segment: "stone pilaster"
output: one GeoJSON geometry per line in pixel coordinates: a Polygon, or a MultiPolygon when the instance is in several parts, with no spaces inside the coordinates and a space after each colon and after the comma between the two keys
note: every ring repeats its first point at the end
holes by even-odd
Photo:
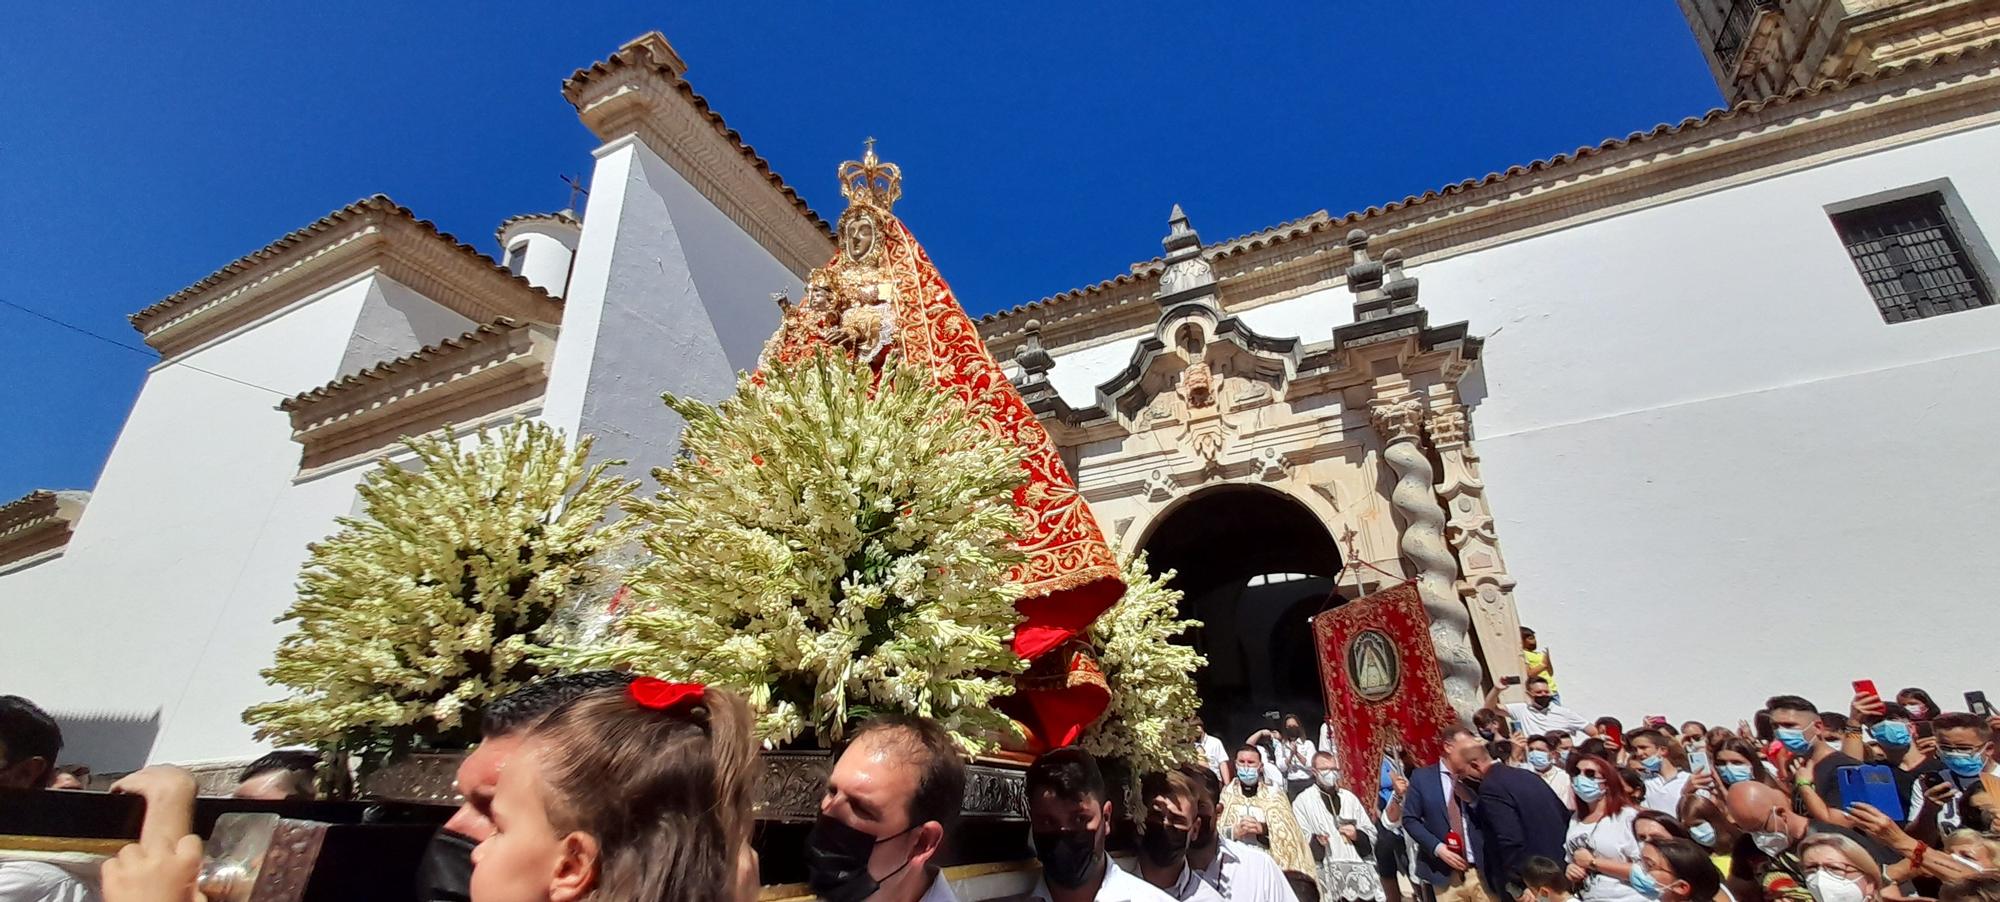
{"type": "MultiPolygon", "coordinates": [[[[1459,576],[1455,589],[1469,613],[1489,675],[1497,682],[1504,677],[1524,674],[1519,648],[1519,624],[1512,593],[1516,581],[1509,573],[1499,549],[1479,467],[1479,458],[1469,440],[1466,411],[1457,401],[1455,389],[1433,396],[1425,428],[1442,468],[1435,490],[1446,511],[1445,537],[1456,556],[1459,576]]],[[[1522,690],[1510,688],[1509,695],[1519,697],[1522,690]]]]}
{"type": "Polygon", "coordinates": [[[1404,522],[1399,551],[1416,565],[1418,590],[1431,622],[1430,631],[1442,673],[1446,696],[1461,717],[1469,718],[1482,702],[1483,674],[1472,644],[1472,620],[1456,589],[1457,561],[1444,537],[1445,515],[1433,485],[1435,473],[1423,446],[1423,424],[1427,406],[1422,395],[1411,390],[1406,380],[1379,385],[1370,409],[1372,422],[1383,444],[1382,458],[1398,478],[1389,500],[1404,522]]]}

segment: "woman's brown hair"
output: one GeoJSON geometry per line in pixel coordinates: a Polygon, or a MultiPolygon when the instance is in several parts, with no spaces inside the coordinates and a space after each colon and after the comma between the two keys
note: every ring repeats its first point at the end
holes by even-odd
{"type": "MultiPolygon", "coordinates": [[[[1592,765],[1602,777],[1598,781],[1603,791],[1603,797],[1599,801],[1605,805],[1605,816],[1614,816],[1628,805],[1630,797],[1619,768],[1602,756],[1584,754],[1572,759],[1569,769],[1572,778],[1578,775],[1581,767],[1586,764],[1592,765]]],[[[1574,817],[1580,822],[1592,813],[1597,803],[1587,803],[1579,798],[1574,817]]]]}
{"type": "Polygon", "coordinates": [[[529,741],[545,744],[541,754],[544,781],[550,789],[548,815],[558,834],[577,830],[594,836],[600,848],[594,900],[605,902],[732,902],[739,859],[751,839],[756,748],[750,712],[741,696],[709,687],[701,698],[663,712],[642,707],[623,687],[591,691],[556,710],[534,728],[529,741]]]}

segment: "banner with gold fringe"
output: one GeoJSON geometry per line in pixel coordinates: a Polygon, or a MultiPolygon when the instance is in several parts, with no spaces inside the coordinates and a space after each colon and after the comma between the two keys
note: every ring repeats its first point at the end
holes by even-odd
{"type": "Polygon", "coordinates": [[[1408,748],[1419,762],[1435,761],[1440,751],[1440,732],[1458,719],[1443,693],[1441,672],[1430,636],[1430,623],[1414,581],[1406,581],[1314,616],[1312,627],[1326,710],[1334,726],[1343,782],[1373,809],[1379,801],[1379,769],[1384,755],[1397,747],[1408,748]]]}

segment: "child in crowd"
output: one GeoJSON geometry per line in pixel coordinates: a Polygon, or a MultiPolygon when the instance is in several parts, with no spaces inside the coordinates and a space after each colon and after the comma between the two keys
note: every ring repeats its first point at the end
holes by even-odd
{"type": "Polygon", "coordinates": [[[1546,679],[1554,702],[1560,704],[1560,690],[1558,686],[1551,656],[1548,651],[1539,647],[1538,638],[1534,630],[1524,626],[1520,630],[1523,663],[1526,679],[1534,679],[1538,677],[1546,679]]]}
{"type": "Polygon", "coordinates": [[[1564,866],[1554,860],[1540,856],[1532,856],[1525,861],[1521,870],[1522,890],[1516,902],[1569,902],[1572,893],[1571,886],[1564,874],[1564,866]]]}
{"type": "MultiPolygon", "coordinates": [[[[741,697],[726,691],[641,677],[629,686],[594,690],[557,709],[529,732],[500,779],[493,803],[494,833],[474,850],[470,897],[476,902],[752,902],[759,892],[757,857],[751,846],[756,751],[750,710],[741,697]]],[[[104,866],[104,902],[182,902],[192,897],[201,859],[201,841],[189,833],[194,784],[184,770],[149,767],[113,788],[147,797],[147,818],[138,841],[104,866]]]]}

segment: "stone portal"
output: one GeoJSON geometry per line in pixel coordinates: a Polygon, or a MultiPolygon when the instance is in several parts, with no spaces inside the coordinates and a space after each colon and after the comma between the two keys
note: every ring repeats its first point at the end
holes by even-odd
{"type": "Polygon", "coordinates": [[[1183,592],[1182,615],[1203,623],[1187,637],[1210,661],[1198,679],[1208,731],[1232,745],[1263,726],[1268,711],[1296,712],[1311,725],[1321,716],[1323,704],[1308,619],[1327,605],[1343,562],[1334,540],[1308,507],[1276,490],[1253,486],[1223,486],[1195,493],[1168,511],[1141,543],[1153,572],[1175,571],[1172,586],[1183,592]]]}

